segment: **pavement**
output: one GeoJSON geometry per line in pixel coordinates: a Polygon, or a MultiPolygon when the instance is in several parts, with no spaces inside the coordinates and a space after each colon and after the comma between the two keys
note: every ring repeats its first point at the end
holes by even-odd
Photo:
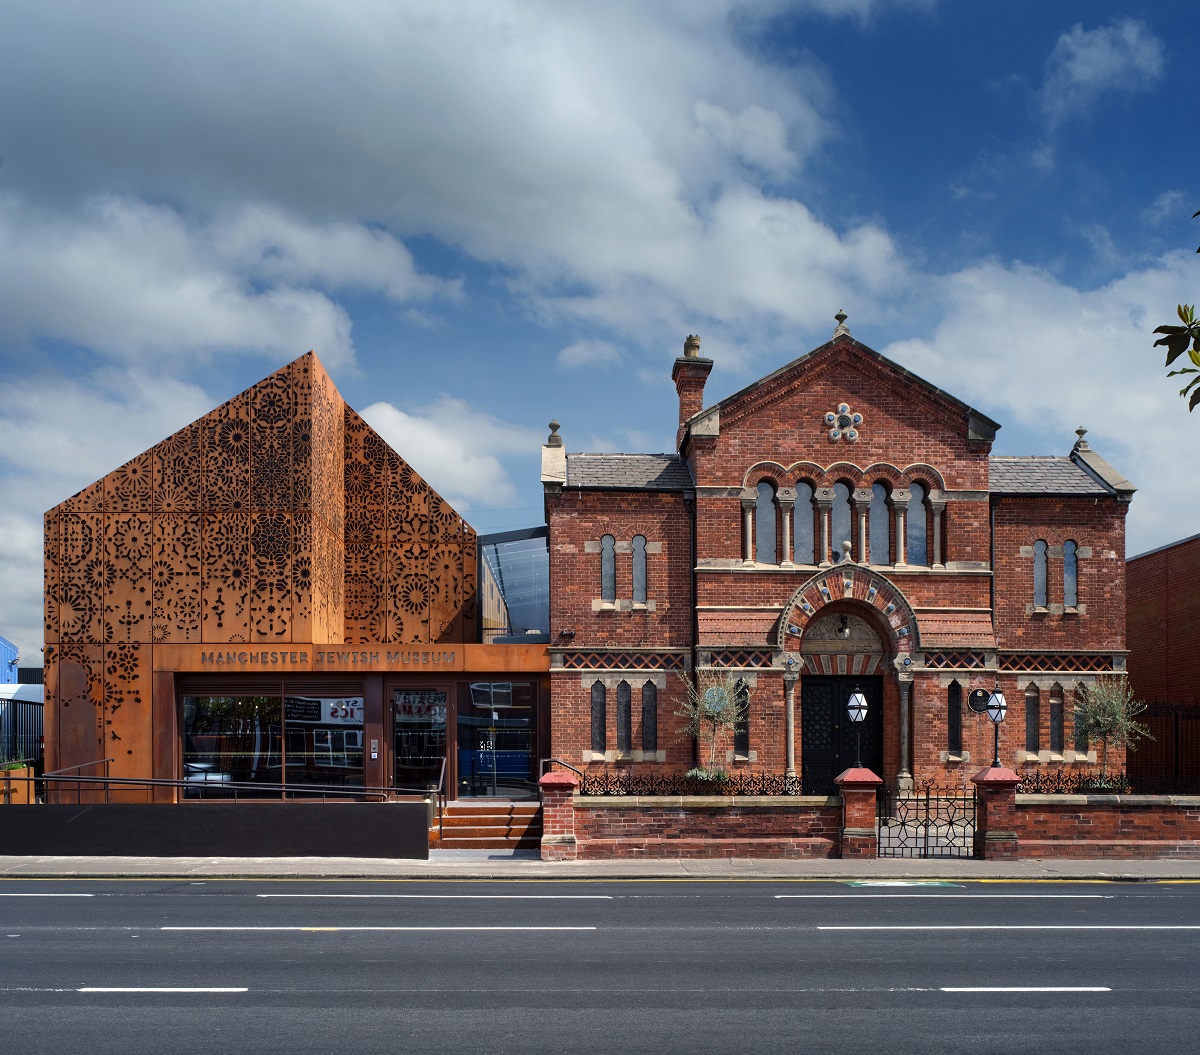
{"type": "Polygon", "coordinates": [[[542,862],[533,851],[511,853],[478,851],[433,850],[428,861],[369,858],[277,858],[0,856],[0,878],[251,878],[298,879],[433,880],[783,880],[899,881],[914,880],[1001,881],[1042,881],[1053,880],[1149,882],[1176,881],[1200,882],[1200,860],[1086,860],[1052,859],[996,861],[965,859],[841,859],[791,860],[767,859],[646,859],[562,862],[542,862]]]}

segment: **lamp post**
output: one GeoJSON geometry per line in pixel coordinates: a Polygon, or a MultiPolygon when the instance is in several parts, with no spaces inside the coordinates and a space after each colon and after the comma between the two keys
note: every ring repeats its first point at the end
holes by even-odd
{"type": "Polygon", "coordinates": [[[1001,690],[997,676],[995,687],[987,700],[987,712],[994,728],[994,758],[992,768],[999,768],[1001,764],[999,750],[999,725],[1004,721],[1007,709],[1007,703],[1001,690]]]}
{"type": "Polygon", "coordinates": [[[848,711],[849,717],[854,726],[856,733],[856,768],[861,768],[861,726],[866,716],[868,706],[865,697],[856,684],[854,693],[850,697],[848,703],[848,711]]]}

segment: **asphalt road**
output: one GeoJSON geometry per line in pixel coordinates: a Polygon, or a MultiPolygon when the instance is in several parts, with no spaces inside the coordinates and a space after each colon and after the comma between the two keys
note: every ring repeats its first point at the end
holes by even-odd
{"type": "Polygon", "coordinates": [[[716,882],[126,881],[110,880],[0,880],[0,1033],[5,1051],[34,1053],[317,1052],[808,1052],[1122,1052],[1195,1048],[1200,1018],[1200,884],[716,882]]]}

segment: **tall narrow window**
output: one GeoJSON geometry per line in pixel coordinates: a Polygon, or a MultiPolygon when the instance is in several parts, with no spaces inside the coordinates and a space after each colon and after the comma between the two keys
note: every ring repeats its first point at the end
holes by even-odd
{"type": "Polygon", "coordinates": [[[906,524],[906,560],[909,565],[928,565],[926,540],[927,530],[927,515],[925,501],[927,494],[926,490],[920,483],[913,483],[910,488],[911,496],[908,506],[906,524]]]}
{"type": "MultiPolygon", "coordinates": [[[[1072,711],[1073,737],[1075,751],[1081,754],[1086,754],[1089,749],[1089,743],[1085,724],[1078,712],[1072,711]]],[[[1074,700],[1078,700],[1077,692],[1074,700]]]]}
{"type": "Polygon", "coordinates": [[[1073,541],[1067,541],[1063,548],[1063,564],[1064,606],[1069,609],[1076,608],[1078,599],[1077,590],[1077,544],[1073,541]]]}
{"type": "Polygon", "coordinates": [[[794,544],[795,550],[794,563],[810,565],[815,563],[813,490],[809,484],[801,482],[796,485],[796,498],[793,519],[794,544]]]}
{"type": "Polygon", "coordinates": [[[591,687],[591,748],[593,752],[603,753],[606,749],[606,727],[607,723],[606,706],[606,689],[602,681],[597,680],[591,687]]]}
{"type": "Polygon", "coordinates": [[[1027,687],[1025,694],[1025,747],[1026,751],[1035,753],[1040,751],[1040,696],[1038,688],[1032,684],[1027,687]]]}
{"type": "Polygon", "coordinates": [[[755,516],[755,561],[759,563],[777,564],[776,536],[777,532],[777,510],[774,487],[767,481],[758,483],[755,516]]]}
{"type": "Polygon", "coordinates": [[[1059,755],[1063,753],[1065,742],[1065,723],[1063,693],[1062,687],[1057,684],[1051,687],[1049,705],[1049,745],[1051,753],[1059,755]]]}
{"type": "Polygon", "coordinates": [[[738,680],[735,690],[735,702],[737,709],[737,714],[734,732],[734,750],[735,756],[748,757],[750,749],[749,722],[749,686],[745,680],[738,680]]]}
{"type": "Polygon", "coordinates": [[[642,688],[642,750],[648,752],[657,751],[657,686],[652,682],[646,682],[642,688]]]}
{"type": "Polygon", "coordinates": [[[622,680],[617,686],[617,709],[616,716],[617,750],[626,753],[631,751],[632,747],[631,724],[631,687],[627,681],[622,680]]]}
{"type": "Polygon", "coordinates": [[[641,535],[635,535],[632,541],[632,569],[633,603],[645,605],[647,600],[647,575],[646,552],[646,538],[641,535]]]}
{"type": "Polygon", "coordinates": [[[871,487],[872,495],[869,511],[869,562],[873,565],[885,565],[891,563],[891,536],[890,513],[888,505],[888,493],[884,484],[876,483],[871,487]]]}
{"type": "Polygon", "coordinates": [[[1038,608],[1047,608],[1047,543],[1043,540],[1038,540],[1034,546],[1034,605],[1038,608]]]}
{"type": "Polygon", "coordinates": [[[949,755],[957,757],[962,756],[962,688],[958,681],[953,681],[947,689],[947,751],[949,755]]]}
{"type": "Polygon", "coordinates": [[[850,490],[845,483],[834,484],[834,495],[831,514],[831,545],[835,562],[843,559],[845,543],[854,539],[850,501],[850,490]]]}
{"type": "Polygon", "coordinates": [[[615,538],[610,534],[605,534],[601,540],[601,601],[610,603],[615,602],[616,596],[615,549],[615,538]]]}

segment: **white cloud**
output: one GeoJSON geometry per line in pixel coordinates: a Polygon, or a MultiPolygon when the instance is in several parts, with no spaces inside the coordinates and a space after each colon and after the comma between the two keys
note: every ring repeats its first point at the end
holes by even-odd
{"type": "Polygon", "coordinates": [[[1165,226],[1171,223],[1183,220],[1190,216],[1195,209],[1188,207],[1187,199],[1182,191],[1177,189],[1163,191],[1143,212],[1143,219],[1152,226],[1165,226]]]}
{"type": "Polygon", "coordinates": [[[723,107],[700,99],[693,106],[697,122],[721,149],[742,162],[772,175],[784,176],[796,166],[797,158],[787,146],[787,133],[784,123],[778,114],[754,103],[735,115],[723,107]]]}
{"type": "Polygon", "coordinates": [[[1134,95],[1152,90],[1165,74],[1166,56],[1164,44],[1142,21],[1120,17],[1110,25],[1090,30],[1078,24],[1060,36],[1047,62],[1045,79],[1040,95],[1041,112],[1052,128],[1068,118],[1089,113],[1101,99],[1117,95],[1134,95]]]}
{"type": "Polygon", "coordinates": [[[624,357],[622,351],[613,344],[600,340],[579,340],[564,348],[557,354],[557,362],[561,367],[574,368],[586,366],[615,366],[622,362],[624,357]]]}
{"type": "Polygon", "coordinates": [[[545,437],[540,433],[496,418],[459,399],[443,394],[434,404],[406,412],[385,401],[372,404],[361,412],[363,418],[440,494],[465,515],[473,506],[494,507],[511,506],[517,499],[517,491],[497,455],[524,454],[536,458],[545,437]]]}
{"type": "MultiPolygon", "coordinates": [[[[931,312],[941,319],[929,338],[896,342],[883,352],[1002,422],[1013,422],[1046,439],[1059,454],[1068,452],[1076,425],[1089,428],[1089,442],[1145,493],[1134,498],[1127,524],[1130,554],[1194,532],[1200,517],[1200,491],[1178,486],[1178,462],[1164,453],[1178,448],[1181,436],[1195,435],[1196,423],[1176,394],[1178,386],[1166,378],[1159,349],[1153,349],[1152,329],[1169,315],[1169,306],[1194,296],[1194,262],[1182,251],[1169,254],[1161,264],[1128,273],[1102,287],[1084,291],[1066,285],[1044,271],[1017,264],[982,263],[930,284],[931,312]]],[[[1029,453],[1020,447],[1007,453],[1029,453]]]]}

